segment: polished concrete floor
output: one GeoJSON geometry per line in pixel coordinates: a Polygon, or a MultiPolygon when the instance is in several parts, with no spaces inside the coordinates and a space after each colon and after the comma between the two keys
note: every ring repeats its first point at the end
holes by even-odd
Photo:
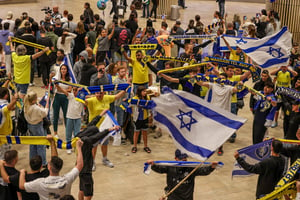
{"type": "MultiPolygon", "coordinates": [[[[149,175],[143,174],[143,163],[149,159],[158,160],[173,160],[175,148],[172,141],[167,132],[163,132],[163,136],[158,139],[153,139],[154,133],[149,134],[148,139],[149,146],[152,150],[152,154],[148,154],[142,150],[143,144],[138,145],[138,151],[135,155],[131,153],[131,145],[129,144],[117,147],[109,145],[109,150],[108,157],[114,164],[115,168],[108,168],[102,165],[101,160],[102,159],[100,149],[98,152],[96,160],[97,168],[93,174],[94,178],[94,199],[115,200],[131,199],[134,200],[151,200],[158,199],[163,193],[163,189],[166,185],[166,180],[165,175],[157,174],[153,172],[149,175]]],[[[244,109],[238,114],[249,119],[245,124],[238,132],[238,136],[236,142],[232,144],[228,143],[224,143],[224,155],[220,157],[214,154],[208,161],[221,161],[225,163],[224,167],[215,171],[210,175],[196,178],[194,199],[221,200],[226,200],[255,199],[255,192],[257,176],[253,176],[244,178],[231,178],[231,171],[234,163],[233,152],[236,150],[251,144],[252,132],[252,116],[248,107],[249,96],[246,96],[244,109]]],[[[42,0],[38,3],[32,4],[0,5],[0,17],[5,18],[7,11],[12,10],[16,18],[24,11],[28,11],[29,15],[40,21],[43,17],[43,13],[39,10],[45,6],[59,5],[61,13],[65,8],[75,15],[75,21],[79,20],[79,16],[83,11],[83,5],[85,1],[81,0],[74,1],[68,0],[53,1],[42,0]]],[[[194,14],[200,14],[205,25],[212,21],[213,12],[218,9],[217,4],[213,1],[207,1],[186,0],[188,9],[180,10],[183,27],[185,28],[189,19],[194,18],[194,14]]],[[[249,18],[264,8],[265,4],[248,3],[228,2],[226,5],[226,11],[231,19],[234,13],[238,13],[242,16],[247,15],[249,18]]],[[[12,147],[19,150],[19,162],[17,166],[18,170],[24,168],[28,169],[28,146],[15,145],[12,147]]],[[[59,154],[64,160],[64,166],[62,173],[69,171],[74,166],[75,154],[67,155],[66,150],[59,150],[59,154]]],[[[269,136],[282,137],[282,121],[281,119],[278,128],[269,130],[269,136]]],[[[30,89],[37,91],[41,97],[44,91],[40,88],[42,85],[40,78],[35,78],[36,86],[30,89]]],[[[78,187],[78,178],[74,183],[72,189],[72,193],[77,199],[78,187]]],[[[108,23],[111,20],[108,13],[111,7],[111,3],[109,2],[105,11],[105,19],[108,23]]],[[[92,10],[102,13],[96,9],[96,0],[91,1],[92,10]]],[[[64,139],[64,128],[60,125],[59,130],[60,137],[64,139]]],[[[141,25],[145,24],[144,19],[139,19],[141,25]]],[[[154,26],[159,29],[160,20],[154,26]]],[[[170,26],[175,22],[169,21],[170,26]]],[[[138,11],[140,17],[142,11],[138,11]]],[[[48,158],[50,153],[48,151],[48,158]]]]}

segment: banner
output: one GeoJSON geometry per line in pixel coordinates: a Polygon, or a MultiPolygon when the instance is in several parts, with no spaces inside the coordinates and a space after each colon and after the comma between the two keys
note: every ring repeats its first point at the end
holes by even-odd
{"type": "MultiPolygon", "coordinates": [[[[270,156],[272,139],[270,139],[263,142],[246,147],[238,150],[239,153],[241,158],[242,158],[248,163],[253,165],[269,157],[270,156]]],[[[232,176],[248,176],[252,174],[250,173],[245,170],[239,165],[237,161],[235,161],[234,166],[232,172],[232,176]]]]}
{"type": "Polygon", "coordinates": [[[215,62],[221,65],[224,65],[225,67],[229,65],[233,66],[237,68],[248,70],[251,72],[253,82],[260,80],[260,77],[261,69],[251,64],[238,61],[221,58],[215,57],[211,57],[209,56],[205,58],[205,61],[210,62],[215,62]]]}
{"type": "MultiPolygon", "coordinates": [[[[226,40],[232,49],[236,50],[237,45],[240,44],[245,44],[249,42],[247,41],[253,41],[257,40],[257,38],[253,38],[247,37],[237,36],[223,35],[225,40],[226,40]]],[[[220,50],[221,52],[228,51],[229,51],[229,50],[223,39],[220,39],[220,50]]]]}

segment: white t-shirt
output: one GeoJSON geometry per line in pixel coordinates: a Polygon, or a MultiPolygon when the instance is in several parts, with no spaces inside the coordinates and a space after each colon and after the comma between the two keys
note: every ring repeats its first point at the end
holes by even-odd
{"type": "Polygon", "coordinates": [[[30,182],[25,183],[24,185],[26,192],[37,192],[41,200],[55,200],[59,199],[65,195],[70,194],[71,192],[71,187],[73,182],[77,177],[79,175],[79,171],[75,166],[70,172],[62,176],[49,176],[45,178],[40,178],[30,182]]]}
{"type": "Polygon", "coordinates": [[[68,100],[69,100],[67,112],[66,117],[70,119],[79,119],[81,118],[81,114],[83,110],[83,104],[78,101],[75,100],[75,97],[73,93],[69,93],[68,96],[68,100]]]}
{"type": "Polygon", "coordinates": [[[39,106],[36,104],[29,106],[28,112],[27,110],[24,116],[28,123],[34,125],[39,123],[44,120],[42,119],[47,116],[48,112],[48,108],[44,108],[39,106]]]}
{"type": "MultiPolygon", "coordinates": [[[[233,92],[233,88],[232,86],[216,84],[214,83],[209,83],[209,89],[213,90],[212,91],[211,103],[225,110],[230,111],[231,109],[231,99],[233,92]]],[[[208,91],[205,99],[206,99],[207,101],[209,92],[208,91]]]]}

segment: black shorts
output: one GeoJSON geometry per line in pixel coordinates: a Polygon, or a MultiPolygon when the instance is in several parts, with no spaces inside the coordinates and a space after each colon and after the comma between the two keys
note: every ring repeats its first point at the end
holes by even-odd
{"type": "Polygon", "coordinates": [[[146,120],[137,120],[135,123],[135,131],[146,130],[148,129],[148,119],[144,119],[146,120]]]}
{"type": "Polygon", "coordinates": [[[278,104],[277,102],[276,109],[278,112],[282,106],[283,108],[283,102],[279,102],[278,104]]]}
{"type": "Polygon", "coordinates": [[[93,182],[92,173],[82,173],[84,174],[79,174],[80,186],[80,191],[83,191],[84,195],[84,196],[88,197],[89,196],[93,196],[93,182]]]}

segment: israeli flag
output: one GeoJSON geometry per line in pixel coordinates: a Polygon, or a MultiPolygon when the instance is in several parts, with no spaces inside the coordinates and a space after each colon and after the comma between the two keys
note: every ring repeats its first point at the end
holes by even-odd
{"type": "MultiPolygon", "coordinates": [[[[103,115],[104,119],[101,124],[99,128],[100,132],[113,127],[115,126],[119,126],[118,122],[117,121],[113,115],[110,111],[107,111],[105,115],[104,116],[103,115]]],[[[115,131],[116,130],[112,131],[111,131],[106,137],[102,139],[100,143],[103,144],[109,137],[113,137],[114,140],[113,143],[114,146],[119,146],[121,143],[121,130],[115,131]]]]}
{"type": "Polygon", "coordinates": [[[72,64],[68,55],[67,54],[64,58],[63,62],[68,68],[68,70],[72,83],[77,83],[77,81],[74,74],[73,69],[73,68],[72,64]]]}
{"type": "MultiPolygon", "coordinates": [[[[257,38],[253,38],[247,37],[237,36],[223,35],[226,40],[232,49],[236,50],[236,47],[241,44],[246,44],[250,41],[255,41],[259,40],[257,38]]],[[[229,50],[223,39],[220,39],[220,51],[223,52],[229,51],[229,50]]]]}
{"type": "Polygon", "coordinates": [[[213,105],[194,95],[185,91],[173,90],[167,88],[168,93],[152,99],[156,104],[154,116],[154,119],[167,127],[174,141],[176,147],[182,152],[192,157],[203,161],[209,158],[214,152],[218,148],[237,130],[246,122],[246,119],[240,117],[213,105]]]}
{"type": "MultiPolygon", "coordinates": [[[[246,147],[242,149],[238,150],[240,157],[244,158],[245,161],[250,164],[255,164],[269,157],[271,152],[271,147],[272,139],[270,139],[263,142],[246,147]]],[[[235,163],[232,172],[232,176],[247,176],[252,175],[252,174],[246,171],[235,161],[235,163]]]]}
{"type": "Polygon", "coordinates": [[[292,47],[292,38],[291,34],[288,30],[287,27],[283,27],[280,31],[270,36],[265,37],[259,40],[253,41],[248,41],[247,43],[238,45],[243,51],[245,53],[255,61],[259,65],[263,68],[284,66],[288,65],[289,58],[290,54],[290,51],[292,47]]]}

